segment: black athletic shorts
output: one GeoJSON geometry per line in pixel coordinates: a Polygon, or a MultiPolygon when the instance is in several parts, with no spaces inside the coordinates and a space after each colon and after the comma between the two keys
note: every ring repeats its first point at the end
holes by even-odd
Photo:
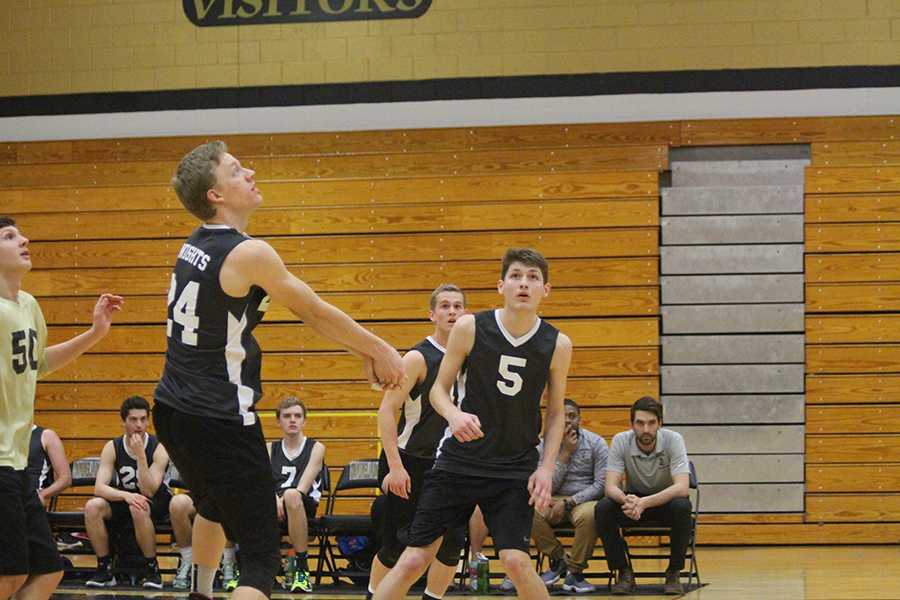
{"type": "Polygon", "coordinates": [[[52,573],[63,570],[63,564],[50,530],[45,510],[30,479],[25,471],[0,466],[0,541],[0,576],[52,573]]]}
{"type": "MultiPolygon", "coordinates": [[[[314,519],[317,513],[319,502],[315,500],[306,494],[300,492],[305,512],[308,520],[314,519]]],[[[294,488],[277,488],[276,493],[279,497],[283,497],[284,493],[289,489],[296,489],[294,488]]]]}
{"type": "Polygon", "coordinates": [[[400,532],[399,539],[409,546],[416,547],[426,546],[453,528],[467,523],[476,505],[480,507],[497,550],[514,549],[529,552],[534,509],[529,503],[527,480],[481,477],[454,473],[439,469],[433,469],[426,474],[423,489],[412,523],[400,532]]]}
{"type": "MultiPolygon", "coordinates": [[[[405,499],[388,492],[383,513],[381,537],[382,544],[378,554],[380,560],[386,567],[393,567],[405,547],[398,537],[398,532],[411,523],[419,503],[426,474],[432,470],[434,461],[413,456],[401,450],[400,455],[403,465],[410,477],[411,487],[409,498],[405,499]]],[[[451,529],[445,534],[437,555],[438,560],[444,564],[453,566],[458,563],[461,551],[464,547],[467,533],[467,522],[451,529]]],[[[385,454],[382,452],[379,461],[379,480],[381,483],[390,471],[385,454]]]]}
{"type": "MultiPolygon", "coordinates": [[[[157,526],[164,524],[169,522],[169,505],[172,495],[170,490],[166,487],[161,485],[154,496],[150,499],[150,514],[152,522],[157,526]]],[[[110,521],[111,527],[123,527],[127,528],[131,526],[132,520],[128,504],[124,501],[115,501],[109,502],[112,515],[110,521]]]]}
{"type": "Polygon", "coordinates": [[[228,538],[240,546],[242,558],[241,583],[259,590],[268,596],[274,576],[277,572],[280,535],[275,498],[275,481],[272,476],[269,456],[259,420],[253,426],[245,426],[219,419],[196,416],[179,411],[157,401],[153,409],[154,426],[158,436],[178,470],[181,478],[190,490],[198,513],[206,519],[221,524],[228,538]]]}

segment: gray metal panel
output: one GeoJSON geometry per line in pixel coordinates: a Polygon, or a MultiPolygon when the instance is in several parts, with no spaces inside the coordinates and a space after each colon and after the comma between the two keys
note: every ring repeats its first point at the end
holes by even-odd
{"type": "Polygon", "coordinates": [[[696,454],[753,454],[770,453],[775,454],[804,453],[804,425],[751,425],[729,426],[699,425],[693,426],[679,425],[669,428],[683,435],[689,458],[696,454]]]}
{"type": "Polygon", "coordinates": [[[754,484],[716,484],[702,485],[700,511],[706,513],[797,512],[802,512],[804,508],[804,486],[801,482],[796,484],[774,483],[758,483],[754,484]]]}
{"type": "Polygon", "coordinates": [[[738,245],[664,246],[660,248],[662,274],[768,273],[803,273],[804,244],[774,244],[772,245],[738,245]]]}
{"type": "Polygon", "coordinates": [[[699,455],[689,455],[695,466],[704,496],[707,484],[720,483],[804,483],[804,456],[799,454],[699,455]]]}
{"type": "Polygon", "coordinates": [[[805,160],[742,160],[734,161],[724,160],[719,161],[675,162],[671,165],[673,187],[696,186],[776,185],[802,185],[804,181],[804,168],[809,163],[805,160]]]}
{"type": "Polygon", "coordinates": [[[689,333],[769,332],[804,331],[805,325],[804,319],[805,307],[802,303],[790,304],[748,305],[715,305],[665,306],[661,308],[662,322],[662,332],[666,334],[689,333]]]}
{"type": "Polygon", "coordinates": [[[706,304],[729,303],[737,304],[766,302],[777,303],[804,301],[803,274],[784,274],[782,275],[706,275],[700,276],[678,275],[661,276],[661,300],[663,304],[706,304]]]}
{"type": "Polygon", "coordinates": [[[764,243],[803,243],[803,215],[747,215],[745,216],[698,216],[666,217],[661,220],[662,245],[693,244],[764,243]]]}
{"type": "Polygon", "coordinates": [[[663,215],[742,214],[790,213],[802,213],[804,209],[803,198],[803,188],[800,184],[790,186],[762,186],[666,188],[662,190],[661,210],[663,215]]]}
{"type": "Polygon", "coordinates": [[[710,424],[739,423],[743,424],[758,423],[803,423],[805,418],[804,409],[804,394],[768,394],[766,395],[691,395],[683,396],[663,395],[661,401],[664,407],[664,420],[667,425],[684,424],[710,424]]]}
{"type": "Polygon", "coordinates": [[[804,361],[804,334],[745,334],[739,335],[663,336],[662,341],[662,362],[667,365],[686,364],[784,363],[800,363],[804,361]]]}
{"type": "Polygon", "coordinates": [[[661,393],[666,394],[717,394],[742,393],[767,394],[802,393],[804,389],[804,365],[705,365],[701,366],[661,366],[661,393]]]}

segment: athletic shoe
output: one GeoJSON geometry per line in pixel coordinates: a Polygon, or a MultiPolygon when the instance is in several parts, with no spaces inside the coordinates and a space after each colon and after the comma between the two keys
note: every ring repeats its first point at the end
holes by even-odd
{"type": "Polygon", "coordinates": [[[499,589],[503,592],[515,592],[515,587],[512,581],[509,577],[505,577],[499,585],[499,589]]]}
{"type": "Polygon", "coordinates": [[[634,593],[636,586],[633,572],[630,568],[626,567],[618,570],[618,580],[611,590],[611,595],[630,595],[634,593]]]}
{"type": "Polygon", "coordinates": [[[177,571],[174,579],[172,583],[172,588],[179,590],[186,590],[190,588],[191,582],[191,575],[192,563],[180,559],[177,571]]]}
{"type": "Polygon", "coordinates": [[[233,564],[223,564],[222,568],[223,584],[225,591],[232,592],[239,584],[239,571],[233,564]]]}
{"type": "Polygon", "coordinates": [[[685,593],[682,585],[680,582],[680,571],[667,571],[666,576],[664,590],[664,595],[681,595],[685,593]]]}
{"type": "Polygon", "coordinates": [[[110,566],[99,566],[92,577],[86,581],[85,585],[89,587],[112,587],[116,586],[117,581],[111,570],[110,566]]]}
{"type": "Polygon", "coordinates": [[[592,593],[596,591],[595,586],[587,581],[582,573],[570,573],[566,575],[562,588],[564,591],[573,592],[577,594],[584,593],[592,593]]]}
{"type": "Polygon", "coordinates": [[[565,561],[561,559],[557,559],[556,561],[551,561],[549,569],[540,575],[540,577],[544,584],[548,587],[555,583],[562,577],[566,575],[567,570],[565,561]]]}
{"type": "Polygon", "coordinates": [[[152,566],[148,566],[146,575],[142,584],[144,588],[148,588],[161,590],[163,587],[161,576],[159,570],[158,565],[154,560],[152,566]]]}
{"type": "Polygon", "coordinates": [[[312,592],[312,585],[310,580],[308,571],[299,569],[294,572],[292,580],[289,588],[291,592],[295,592],[300,591],[308,593],[312,592]]]}

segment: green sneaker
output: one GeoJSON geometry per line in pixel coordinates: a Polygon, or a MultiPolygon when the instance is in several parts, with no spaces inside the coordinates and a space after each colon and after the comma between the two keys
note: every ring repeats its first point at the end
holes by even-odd
{"type": "Polygon", "coordinates": [[[239,571],[237,567],[231,564],[223,564],[222,572],[223,584],[225,591],[229,592],[234,591],[239,584],[239,571]]]}
{"type": "Polygon", "coordinates": [[[312,592],[312,586],[309,575],[309,572],[303,569],[298,569],[294,574],[290,587],[290,592],[295,592],[299,591],[307,593],[312,592]]]}

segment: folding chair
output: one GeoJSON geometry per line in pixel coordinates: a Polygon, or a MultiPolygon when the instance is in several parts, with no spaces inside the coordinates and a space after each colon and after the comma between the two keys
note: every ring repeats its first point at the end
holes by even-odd
{"type": "Polygon", "coordinates": [[[354,460],[344,467],[338,481],[327,500],[325,514],[318,520],[320,528],[319,559],[316,577],[316,585],[319,585],[323,573],[326,567],[336,585],[342,577],[361,577],[365,574],[352,569],[338,569],[332,539],[337,536],[360,535],[374,537],[375,529],[371,515],[345,514],[335,514],[335,508],[341,493],[353,490],[369,489],[373,491],[379,488],[377,459],[354,460]]]}
{"type": "MultiPolygon", "coordinates": [[[[635,576],[660,577],[665,576],[665,572],[638,572],[633,566],[633,559],[668,559],[670,554],[664,554],[658,551],[652,554],[640,553],[632,553],[627,542],[627,537],[666,537],[670,535],[671,528],[663,523],[651,521],[647,521],[633,527],[621,527],[620,530],[625,544],[626,556],[635,576]]],[[[696,531],[700,500],[700,491],[695,467],[693,461],[689,462],[690,474],[689,478],[690,496],[692,505],[691,520],[691,527],[687,551],[685,558],[689,566],[689,570],[680,574],[688,576],[688,586],[690,586],[695,578],[698,586],[701,582],[696,557],[696,531]]],[[[611,585],[613,575],[611,572],[609,581],[611,585]]]]}

